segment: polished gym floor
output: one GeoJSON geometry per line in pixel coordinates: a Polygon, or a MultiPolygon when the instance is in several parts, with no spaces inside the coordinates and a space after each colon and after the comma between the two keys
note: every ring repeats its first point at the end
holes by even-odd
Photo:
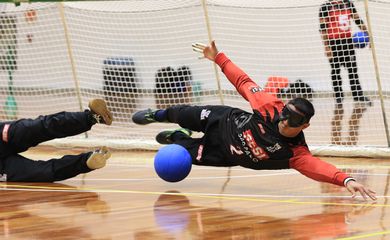
{"type": "MultiPolygon", "coordinates": [[[[109,163],[105,168],[58,183],[1,183],[0,212],[0,239],[94,239],[98,240],[131,239],[300,239],[390,239],[390,205],[389,201],[390,163],[384,159],[322,158],[347,172],[377,192],[378,200],[365,202],[361,197],[352,200],[349,193],[343,188],[313,181],[293,170],[265,171],[256,171],[238,167],[230,168],[202,167],[194,166],[189,176],[181,182],[175,183],[164,182],[154,173],[153,162],[154,152],[134,152],[114,151],[109,163]]],[[[81,153],[82,149],[59,149],[35,148],[23,154],[34,159],[48,159],[62,155],[81,153]]]]}

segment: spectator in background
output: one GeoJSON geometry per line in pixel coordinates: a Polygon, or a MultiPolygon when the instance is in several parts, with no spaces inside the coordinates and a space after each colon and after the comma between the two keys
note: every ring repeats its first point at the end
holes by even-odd
{"type": "Polygon", "coordinates": [[[328,58],[331,68],[331,76],[336,103],[342,106],[344,95],[342,88],[341,67],[347,69],[353,98],[355,102],[363,102],[370,106],[373,105],[372,104],[369,98],[364,96],[362,88],[359,80],[357,63],[356,60],[356,54],[353,43],[351,25],[351,18],[361,30],[367,32],[367,28],[363,21],[358,14],[354,4],[349,0],[329,0],[320,7],[319,16],[321,36],[325,47],[325,53],[328,58]]]}

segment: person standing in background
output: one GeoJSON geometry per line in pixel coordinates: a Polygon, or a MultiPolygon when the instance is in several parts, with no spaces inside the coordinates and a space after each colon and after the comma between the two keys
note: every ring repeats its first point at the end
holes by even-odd
{"type": "Polygon", "coordinates": [[[331,77],[335,99],[337,104],[342,104],[344,97],[342,86],[341,71],[341,67],[343,67],[347,70],[354,102],[363,102],[371,106],[372,104],[369,98],[365,97],[359,80],[357,63],[356,60],[356,54],[353,43],[351,25],[351,20],[355,20],[354,21],[361,31],[367,32],[367,28],[363,21],[358,14],[354,4],[349,0],[329,0],[320,7],[319,15],[320,27],[320,32],[325,48],[325,53],[328,58],[331,68],[331,77]]]}

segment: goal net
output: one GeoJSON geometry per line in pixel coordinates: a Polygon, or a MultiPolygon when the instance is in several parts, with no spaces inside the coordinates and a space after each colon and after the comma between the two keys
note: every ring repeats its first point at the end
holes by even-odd
{"type": "MultiPolygon", "coordinates": [[[[19,118],[31,118],[60,111],[79,111],[85,109],[92,98],[105,98],[114,113],[115,120],[112,126],[96,126],[86,134],[49,142],[60,145],[107,145],[113,147],[129,149],[133,148],[156,149],[160,146],[153,139],[161,129],[170,129],[178,126],[166,124],[153,124],[147,127],[135,125],[131,120],[131,114],[135,111],[147,108],[161,108],[175,104],[224,104],[251,111],[249,104],[239,95],[220,71],[211,63],[192,51],[191,44],[195,42],[207,43],[211,39],[215,39],[220,50],[224,52],[256,82],[286,100],[299,93],[311,98],[317,112],[305,134],[310,147],[317,153],[326,155],[369,156],[389,155],[389,143],[388,130],[390,78],[390,20],[387,16],[390,9],[389,1],[354,1],[358,13],[371,33],[371,46],[355,49],[358,74],[361,88],[364,94],[370,101],[354,101],[354,91],[358,86],[348,78],[350,73],[344,65],[340,67],[341,86],[344,94],[342,104],[337,104],[332,83],[331,66],[326,55],[320,32],[319,11],[323,1],[313,0],[284,0],[280,1],[262,0],[245,0],[241,1],[223,0],[147,0],[141,1],[126,0],[122,1],[42,2],[21,3],[19,7],[12,3],[0,3],[1,32],[0,37],[0,67],[1,121],[19,118]],[[278,89],[273,88],[280,79],[282,83],[278,89]]],[[[351,32],[359,31],[358,26],[351,20],[351,32]]]]}

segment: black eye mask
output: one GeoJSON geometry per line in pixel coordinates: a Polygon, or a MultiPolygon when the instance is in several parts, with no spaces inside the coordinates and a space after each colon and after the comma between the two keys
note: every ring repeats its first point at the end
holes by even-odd
{"type": "Polygon", "coordinates": [[[288,105],[285,105],[279,117],[280,121],[287,120],[290,127],[299,127],[306,123],[307,123],[307,119],[305,115],[302,114],[291,109],[288,105]]]}

